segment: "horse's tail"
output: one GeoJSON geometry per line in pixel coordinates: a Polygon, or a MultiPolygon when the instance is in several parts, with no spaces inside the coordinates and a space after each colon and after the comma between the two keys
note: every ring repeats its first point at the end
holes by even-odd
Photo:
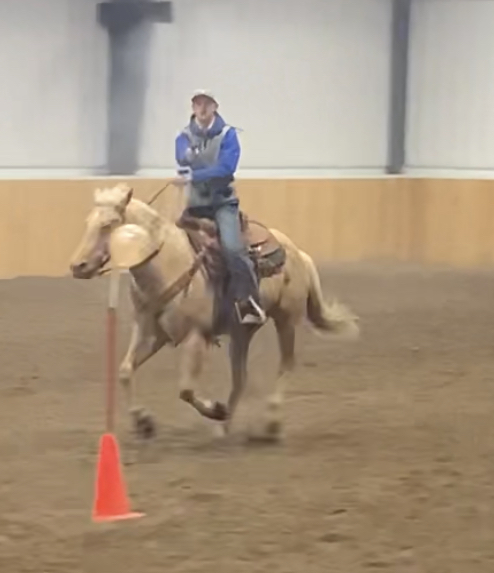
{"type": "Polygon", "coordinates": [[[300,254],[304,262],[309,278],[309,288],[307,300],[307,316],[316,331],[322,334],[329,334],[352,339],[358,338],[360,331],[358,324],[358,317],[351,312],[347,307],[334,300],[328,305],[324,299],[319,274],[313,260],[307,253],[300,251],[300,254]]]}

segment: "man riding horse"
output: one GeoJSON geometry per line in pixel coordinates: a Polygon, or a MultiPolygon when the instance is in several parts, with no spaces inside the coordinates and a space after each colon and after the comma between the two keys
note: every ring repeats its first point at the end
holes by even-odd
{"type": "Polygon", "coordinates": [[[228,300],[230,308],[234,308],[241,324],[262,324],[266,322],[266,315],[260,304],[259,285],[253,264],[242,236],[239,212],[239,201],[233,184],[241,150],[236,130],[225,122],[218,112],[218,103],[213,94],[202,90],[194,93],[192,97],[192,113],[189,123],[175,139],[175,152],[179,175],[173,183],[185,187],[187,200],[185,214],[192,217],[206,218],[216,221],[223,254],[230,276],[228,300]]]}

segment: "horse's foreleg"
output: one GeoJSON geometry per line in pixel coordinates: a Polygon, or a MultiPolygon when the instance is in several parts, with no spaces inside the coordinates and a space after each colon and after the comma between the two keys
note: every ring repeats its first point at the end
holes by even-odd
{"type": "Polygon", "coordinates": [[[212,402],[198,396],[196,392],[195,387],[203,368],[204,358],[207,347],[205,339],[199,331],[193,330],[184,341],[181,364],[181,373],[179,385],[180,393],[180,398],[198,411],[202,416],[215,420],[225,420],[227,414],[225,406],[219,402],[212,402]]]}
{"type": "Polygon", "coordinates": [[[136,394],[135,371],[150,358],[163,347],[167,340],[167,336],[159,326],[153,319],[142,317],[135,321],[133,325],[127,353],[121,363],[119,370],[119,379],[124,389],[127,404],[127,408],[131,417],[133,425],[138,434],[144,437],[149,437],[155,433],[155,426],[151,415],[142,407],[136,404],[136,394]]]}

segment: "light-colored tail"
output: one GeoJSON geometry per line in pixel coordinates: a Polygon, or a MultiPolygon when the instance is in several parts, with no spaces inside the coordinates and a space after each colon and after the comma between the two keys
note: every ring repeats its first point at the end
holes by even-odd
{"type": "Polygon", "coordinates": [[[299,251],[306,267],[309,277],[309,291],[307,301],[307,314],[310,321],[316,331],[322,334],[328,334],[349,339],[355,339],[359,337],[360,331],[358,324],[358,317],[351,312],[346,306],[341,304],[335,300],[330,304],[326,303],[322,290],[319,274],[313,260],[306,252],[299,251]]]}

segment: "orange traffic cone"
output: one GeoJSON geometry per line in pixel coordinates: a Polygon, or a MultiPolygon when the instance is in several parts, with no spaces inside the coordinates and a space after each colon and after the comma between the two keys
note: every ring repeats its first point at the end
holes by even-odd
{"type": "Polygon", "coordinates": [[[114,435],[110,433],[106,433],[101,436],[96,481],[96,489],[93,510],[93,521],[99,522],[104,521],[113,521],[134,518],[143,516],[145,514],[139,513],[131,512],[125,486],[122,475],[121,468],[118,444],[114,435]]]}

